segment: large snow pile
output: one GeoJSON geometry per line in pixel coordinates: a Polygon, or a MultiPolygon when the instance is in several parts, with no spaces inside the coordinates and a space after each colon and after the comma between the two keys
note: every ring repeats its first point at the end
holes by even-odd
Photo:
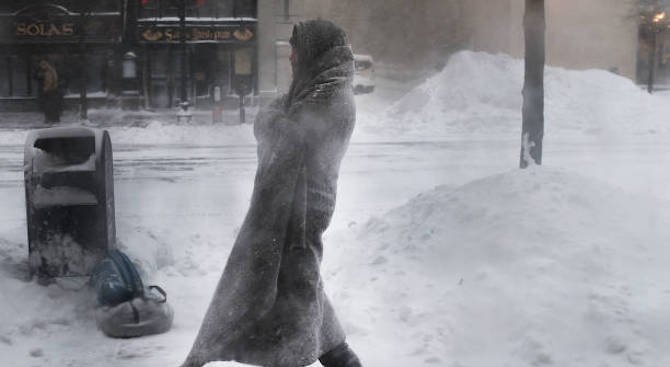
{"type": "Polygon", "coordinates": [[[585,366],[670,365],[670,328],[670,288],[668,284],[670,256],[670,205],[635,196],[607,184],[563,171],[537,168],[492,176],[455,188],[442,186],[421,195],[382,217],[372,220],[357,232],[356,251],[349,250],[326,258],[332,279],[328,279],[336,306],[343,316],[352,341],[362,349],[369,365],[492,367],[509,366],[585,366]]]}
{"type": "MultiPolygon", "coordinates": [[[[452,56],[445,68],[391,105],[381,119],[378,111],[363,111],[361,116],[367,128],[378,129],[389,128],[393,131],[415,135],[450,136],[456,134],[487,134],[504,132],[514,137],[520,135],[523,75],[523,61],[504,55],[495,55],[477,52],[463,51],[452,56]]],[[[666,125],[670,111],[665,98],[647,94],[627,78],[602,70],[577,71],[547,66],[545,73],[545,114],[547,134],[576,133],[583,134],[654,133],[668,130],[666,125]]]]}

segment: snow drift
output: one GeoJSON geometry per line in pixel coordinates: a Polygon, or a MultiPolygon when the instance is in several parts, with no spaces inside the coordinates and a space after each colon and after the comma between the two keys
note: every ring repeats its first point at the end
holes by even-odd
{"type": "Polygon", "coordinates": [[[416,365],[417,359],[427,366],[579,366],[668,365],[669,330],[670,285],[664,284],[669,275],[670,206],[666,203],[628,194],[607,184],[563,171],[537,168],[515,171],[474,181],[457,188],[442,186],[418,196],[380,218],[373,219],[356,232],[355,244],[331,261],[347,266],[332,267],[335,276],[326,283],[334,290],[335,307],[353,323],[347,325],[354,345],[365,345],[387,355],[387,359],[366,361],[371,365],[416,365]]]}
{"type": "MultiPolygon", "coordinates": [[[[410,135],[434,136],[447,136],[469,134],[491,134],[505,132],[515,138],[520,135],[523,75],[523,61],[509,56],[467,51],[463,51],[452,56],[445,68],[392,104],[381,119],[376,111],[363,112],[361,116],[366,125],[410,135]]],[[[667,117],[670,110],[664,98],[647,94],[627,78],[602,70],[591,70],[577,71],[547,66],[545,73],[545,106],[546,130],[548,134],[559,134],[572,133],[583,134],[654,133],[667,131],[667,117]]]]}

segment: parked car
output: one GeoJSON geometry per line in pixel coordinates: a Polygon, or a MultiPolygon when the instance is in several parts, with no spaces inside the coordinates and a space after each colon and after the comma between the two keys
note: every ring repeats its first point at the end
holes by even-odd
{"type": "Polygon", "coordinates": [[[356,94],[372,93],[375,89],[374,72],[374,62],[372,56],[368,55],[354,54],[355,70],[353,86],[355,95],[356,94]]]}

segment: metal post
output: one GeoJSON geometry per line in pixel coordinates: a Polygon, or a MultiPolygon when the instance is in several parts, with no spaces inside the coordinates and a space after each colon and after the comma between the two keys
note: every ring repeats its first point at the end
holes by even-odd
{"type": "Polygon", "coordinates": [[[182,103],[187,101],[187,80],[186,75],[187,71],[186,64],[186,51],[187,53],[186,44],[186,0],[181,0],[179,17],[180,19],[180,44],[181,48],[180,67],[181,78],[180,93],[180,98],[182,103]]]}
{"type": "Polygon", "coordinates": [[[80,63],[81,64],[80,77],[80,117],[83,121],[87,119],[88,102],[87,99],[87,81],[86,54],[85,37],[86,31],[85,27],[86,17],[86,11],[84,8],[84,3],[83,3],[79,10],[80,12],[80,25],[79,30],[80,34],[79,41],[80,63]]]}
{"type": "Polygon", "coordinates": [[[244,124],[246,122],[245,115],[245,111],[244,102],[245,96],[242,94],[240,94],[239,97],[239,104],[240,120],[240,124],[244,124]]]}
{"type": "Polygon", "coordinates": [[[14,67],[13,63],[13,59],[11,56],[7,56],[7,69],[8,87],[9,91],[8,95],[12,97],[14,93],[13,80],[13,76],[14,72],[13,71],[14,67]]]}
{"type": "Polygon", "coordinates": [[[143,78],[142,76],[143,81],[144,103],[144,108],[148,110],[151,106],[151,102],[152,72],[151,64],[152,60],[151,57],[150,48],[145,45],[144,48],[144,59],[143,78]]]}
{"type": "Polygon", "coordinates": [[[168,69],[167,74],[167,80],[166,82],[167,86],[168,98],[168,102],[166,107],[174,107],[175,91],[175,74],[174,49],[173,44],[168,44],[168,54],[167,65],[168,69]]]}
{"type": "Polygon", "coordinates": [[[649,61],[648,80],[647,91],[652,95],[654,87],[655,69],[656,65],[657,41],[657,33],[655,25],[651,25],[651,43],[649,53],[649,61]]]}
{"type": "MultiPolygon", "coordinates": [[[[26,81],[27,95],[32,97],[33,93],[33,87],[32,80],[33,72],[31,62],[31,55],[29,51],[22,56],[24,56],[25,72],[26,78],[25,83],[26,81]]],[[[38,85],[38,89],[39,91],[39,86],[38,85]]],[[[39,96],[39,92],[38,93],[38,98],[39,96]]]]}

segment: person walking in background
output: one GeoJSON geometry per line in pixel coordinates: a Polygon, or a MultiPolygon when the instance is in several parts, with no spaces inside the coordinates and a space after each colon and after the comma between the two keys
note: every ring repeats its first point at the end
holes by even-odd
{"type": "Polygon", "coordinates": [[[294,367],[310,365],[318,360],[326,367],[361,367],[359,359],[346,343],[344,332],[324,291],[320,271],[323,249],[322,234],[328,226],[334,211],[339,166],[348,145],[355,121],[355,109],[352,87],[354,69],[353,56],[345,32],[329,21],[315,20],[295,25],[291,39],[292,51],[290,58],[293,70],[293,81],[289,92],[272,103],[258,115],[254,125],[254,132],[258,142],[258,163],[251,203],[197,337],[183,367],[200,367],[211,361],[234,361],[268,367],[294,367]]]}
{"type": "Polygon", "coordinates": [[[48,123],[60,122],[60,117],[62,109],[62,97],[59,88],[58,74],[53,66],[47,61],[47,60],[43,59],[39,62],[38,80],[39,84],[39,96],[41,107],[45,116],[45,122],[48,123]]]}

